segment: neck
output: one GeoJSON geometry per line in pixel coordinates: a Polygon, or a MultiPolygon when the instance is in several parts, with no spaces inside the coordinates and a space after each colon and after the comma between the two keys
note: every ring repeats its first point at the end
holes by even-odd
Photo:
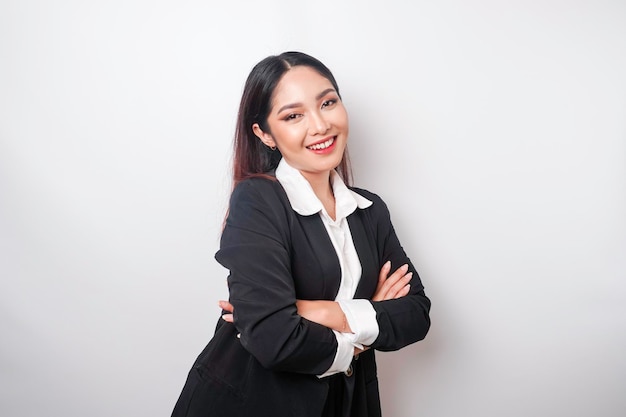
{"type": "Polygon", "coordinates": [[[315,194],[322,203],[329,216],[334,220],[335,218],[335,200],[330,181],[330,171],[313,175],[309,173],[302,172],[302,174],[307,180],[311,186],[315,194]]]}

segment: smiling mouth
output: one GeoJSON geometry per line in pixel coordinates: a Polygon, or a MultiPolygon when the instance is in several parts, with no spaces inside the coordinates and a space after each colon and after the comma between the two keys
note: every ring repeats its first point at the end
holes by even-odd
{"type": "Polygon", "coordinates": [[[336,138],[332,137],[327,140],[323,142],[307,146],[307,149],[314,150],[322,150],[327,148],[331,146],[334,142],[336,138]]]}

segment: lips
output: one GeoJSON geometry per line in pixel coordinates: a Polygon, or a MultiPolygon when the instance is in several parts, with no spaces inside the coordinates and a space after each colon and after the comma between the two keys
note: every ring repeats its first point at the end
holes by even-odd
{"type": "Polygon", "coordinates": [[[308,149],[315,151],[319,151],[324,150],[330,147],[334,144],[334,143],[337,137],[333,136],[321,142],[316,143],[312,145],[307,146],[307,150],[308,149]]]}

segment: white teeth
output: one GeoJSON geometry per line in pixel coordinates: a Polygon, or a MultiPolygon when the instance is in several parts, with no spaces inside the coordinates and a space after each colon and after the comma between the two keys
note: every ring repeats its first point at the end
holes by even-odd
{"type": "Polygon", "coordinates": [[[335,139],[334,137],[324,142],[309,146],[306,148],[313,150],[320,150],[325,149],[332,145],[335,139]]]}

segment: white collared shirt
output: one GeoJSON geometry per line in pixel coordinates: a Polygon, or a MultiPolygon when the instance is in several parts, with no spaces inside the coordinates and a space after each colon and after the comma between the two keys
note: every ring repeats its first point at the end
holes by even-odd
{"type": "Polygon", "coordinates": [[[353,299],[357,287],[360,279],[362,270],[349,227],[347,217],[357,209],[363,209],[371,206],[372,202],[351,190],[347,188],[341,178],[335,171],[331,171],[331,183],[335,200],[335,221],[330,217],[315,194],[310,184],[298,170],[290,166],[283,157],[276,170],[276,178],[285,190],[293,210],[304,217],[319,214],[332,242],[339,260],[341,269],[341,278],[339,290],[335,299],[342,309],[351,328],[354,333],[343,333],[333,330],[337,339],[338,345],[337,353],[331,366],[320,378],[347,370],[351,363],[355,347],[362,348],[374,342],[378,336],[379,330],[375,310],[368,299],[353,299]]]}

